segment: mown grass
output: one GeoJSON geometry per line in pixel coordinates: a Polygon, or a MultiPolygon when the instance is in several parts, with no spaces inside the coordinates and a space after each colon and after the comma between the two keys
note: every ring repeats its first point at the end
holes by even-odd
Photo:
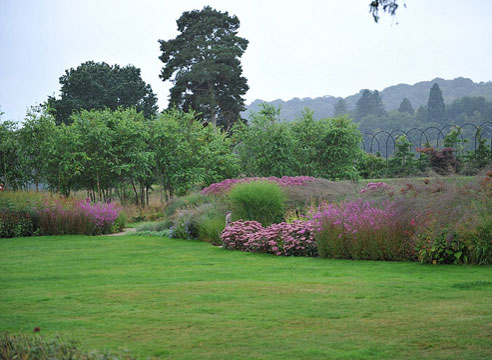
{"type": "Polygon", "coordinates": [[[487,359],[492,357],[492,267],[458,266],[427,266],[415,263],[402,263],[330,260],[314,258],[286,258],[228,251],[200,242],[146,237],[126,236],[118,237],[54,236],[0,240],[0,330],[15,333],[31,333],[34,327],[40,327],[42,336],[58,334],[79,340],[86,349],[126,349],[141,358],[151,357],[179,359],[468,359],[487,359]]]}

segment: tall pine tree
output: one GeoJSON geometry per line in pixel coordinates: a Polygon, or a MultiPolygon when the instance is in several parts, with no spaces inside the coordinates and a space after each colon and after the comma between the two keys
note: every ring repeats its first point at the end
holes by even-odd
{"type": "Polygon", "coordinates": [[[169,107],[176,107],[185,111],[192,109],[201,114],[202,119],[213,124],[220,125],[227,129],[235,122],[240,119],[240,112],[244,110],[244,101],[242,97],[248,89],[246,78],[242,76],[242,70],[240,59],[247,47],[249,41],[237,35],[240,23],[238,18],[207,6],[200,10],[195,10],[183,13],[177,21],[179,35],[175,38],[167,41],[159,40],[162,55],[158,58],[164,63],[160,77],[164,81],[170,80],[174,85],[171,89],[169,107]]]}
{"type": "Polygon", "coordinates": [[[438,84],[435,82],[430,91],[427,107],[427,121],[430,123],[436,123],[440,125],[447,125],[447,118],[444,101],[442,95],[442,93],[438,84]]]}
{"type": "Polygon", "coordinates": [[[366,116],[370,115],[374,115],[378,117],[384,116],[385,112],[384,106],[380,95],[378,91],[376,90],[372,92],[366,89],[362,92],[361,99],[360,97],[356,104],[355,118],[359,121],[366,116]]]}
{"type": "Polygon", "coordinates": [[[414,109],[411,103],[408,98],[405,97],[402,101],[399,107],[398,111],[401,113],[408,113],[412,115],[415,113],[414,109]]]}

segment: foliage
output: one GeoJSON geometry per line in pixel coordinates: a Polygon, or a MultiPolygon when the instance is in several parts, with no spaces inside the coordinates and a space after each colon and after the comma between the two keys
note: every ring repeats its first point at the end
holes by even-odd
{"type": "Polygon", "coordinates": [[[13,359],[46,360],[115,360],[124,359],[131,360],[136,358],[128,356],[120,356],[107,352],[103,353],[93,352],[86,352],[80,349],[79,345],[73,340],[69,341],[65,340],[58,336],[52,339],[48,339],[37,335],[31,336],[19,334],[15,336],[5,332],[0,335],[0,359],[4,360],[13,359]]]}
{"type": "Polygon", "coordinates": [[[152,123],[151,141],[154,147],[157,169],[157,178],[171,199],[175,194],[183,195],[195,185],[200,184],[208,185],[226,178],[235,177],[239,170],[237,159],[230,149],[230,140],[225,134],[215,127],[205,127],[195,119],[194,112],[187,113],[174,109],[165,112],[152,123]]]}
{"type": "Polygon", "coordinates": [[[406,112],[407,113],[413,115],[415,112],[413,107],[409,99],[405,97],[402,101],[398,109],[399,112],[402,113],[406,112]]]}
{"type": "Polygon", "coordinates": [[[234,250],[238,250],[250,252],[273,254],[279,256],[317,256],[317,247],[316,242],[313,236],[313,230],[310,222],[297,220],[291,223],[282,222],[278,224],[273,224],[265,228],[258,222],[254,221],[237,221],[230,224],[222,233],[222,240],[224,248],[234,250]]]}
{"type": "Polygon", "coordinates": [[[417,163],[415,159],[415,154],[411,150],[411,143],[405,135],[397,137],[395,144],[395,151],[393,157],[388,160],[388,173],[394,176],[407,176],[415,173],[417,167],[417,163]]]}
{"type": "Polygon", "coordinates": [[[447,175],[455,173],[457,168],[458,163],[454,154],[455,149],[448,147],[439,150],[429,147],[416,149],[418,152],[426,154],[429,158],[430,165],[432,169],[441,175],[447,175]]]}
{"type": "Polygon", "coordinates": [[[33,219],[31,213],[22,211],[0,210],[0,238],[4,238],[21,237],[31,236],[35,234],[35,227],[33,223],[33,219]]]}
{"type": "Polygon", "coordinates": [[[387,176],[387,163],[385,159],[379,154],[375,155],[368,153],[363,152],[360,162],[358,166],[359,172],[361,177],[365,179],[370,179],[381,178],[387,176]]]}
{"type": "Polygon", "coordinates": [[[380,117],[384,115],[385,111],[380,94],[377,90],[372,91],[365,89],[356,104],[355,115],[355,119],[359,121],[365,117],[370,115],[374,115],[380,117]]]}
{"type": "Polygon", "coordinates": [[[0,193],[0,237],[11,237],[41,235],[84,234],[90,235],[105,234],[121,230],[125,223],[124,215],[120,215],[120,209],[113,203],[92,203],[88,200],[78,201],[72,198],[64,198],[41,193],[20,192],[8,193],[0,193]]]}
{"type": "Polygon", "coordinates": [[[431,88],[427,105],[427,121],[430,123],[436,123],[441,125],[445,125],[448,121],[444,102],[441,91],[439,86],[436,82],[431,88]]]}
{"type": "Polygon", "coordinates": [[[249,126],[242,123],[237,124],[233,131],[237,144],[236,148],[241,164],[242,171],[248,175],[265,177],[270,176],[274,176],[279,177],[296,175],[294,170],[297,166],[296,149],[296,142],[288,124],[280,122],[279,115],[279,110],[270,105],[265,104],[259,112],[250,114],[250,122],[249,126]]]}
{"type": "Polygon", "coordinates": [[[252,220],[257,221],[266,226],[283,220],[285,207],[286,197],[280,186],[274,183],[263,181],[257,181],[246,183],[240,183],[231,188],[227,196],[231,207],[233,218],[237,220],[252,220]]]}
{"type": "Polygon", "coordinates": [[[313,227],[318,231],[316,235],[319,256],[332,258],[378,260],[413,260],[415,256],[415,250],[410,238],[413,231],[414,222],[401,215],[401,210],[396,203],[383,203],[379,205],[372,202],[357,201],[343,202],[339,204],[327,204],[312,210],[311,217],[314,223],[313,227]]]}
{"type": "Polygon", "coordinates": [[[422,263],[433,264],[457,264],[468,263],[468,250],[463,241],[455,232],[446,228],[442,228],[436,233],[429,230],[419,233],[416,248],[418,252],[418,258],[422,263]]]}
{"type": "Polygon", "coordinates": [[[198,240],[203,241],[210,243],[214,245],[222,245],[221,234],[225,227],[225,217],[223,214],[211,212],[210,214],[205,214],[200,220],[198,224],[198,232],[197,236],[198,240]]]}
{"type": "Polygon", "coordinates": [[[279,178],[273,176],[268,178],[264,177],[243,178],[235,179],[227,179],[220,182],[212,184],[202,190],[201,194],[205,195],[214,194],[221,194],[225,193],[231,189],[235,184],[242,183],[247,183],[257,181],[266,181],[270,182],[275,183],[284,187],[297,186],[302,186],[307,183],[316,179],[308,176],[298,176],[292,177],[286,176],[279,178]]]}
{"type": "Polygon", "coordinates": [[[248,44],[247,40],[238,36],[239,21],[236,16],[231,16],[226,12],[218,11],[206,5],[202,10],[185,11],[177,21],[179,34],[175,39],[159,41],[162,54],[159,58],[164,64],[160,77],[164,81],[171,80],[174,85],[171,91],[169,106],[171,110],[174,106],[185,111],[194,110],[206,121],[227,129],[240,119],[240,113],[244,108],[244,101],[242,97],[248,89],[247,80],[242,75],[240,60],[248,44]]]}
{"type": "Polygon", "coordinates": [[[53,152],[56,130],[55,119],[46,111],[46,107],[42,106],[33,106],[27,113],[22,127],[18,131],[18,137],[20,145],[20,151],[21,165],[23,168],[24,180],[35,185],[37,191],[41,182],[45,182],[47,178],[48,165],[46,160],[53,152]]]}
{"type": "Polygon", "coordinates": [[[333,115],[334,117],[343,116],[347,115],[349,113],[346,102],[342,97],[334,106],[333,115]]]}
{"type": "Polygon", "coordinates": [[[11,189],[15,190],[20,188],[25,179],[25,175],[22,171],[21,154],[20,145],[18,141],[18,135],[16,131],[16,123],[9,121],[0,122],[0,182],[4,184],[4,189],[11,189]]]}
{"type": "Polygon", "coordinates": [[[151,118],[157,111],[157,99],[150,85],[141,80],[140,70],[132,65],[128,65],[124,67],[91,61],[87,61],[76,68],[70,68],[60,77],[61,93],[61,98],[48,97],[48,110],[56,117],[57,124],[63,123],[68,124],[72,122],[71,115],[83,109],[88,110],[100,110],[107,109],[115,110],[120,107],[128,108],[135,107],[138,112],[142,111],[147,119],[151,118]]]}

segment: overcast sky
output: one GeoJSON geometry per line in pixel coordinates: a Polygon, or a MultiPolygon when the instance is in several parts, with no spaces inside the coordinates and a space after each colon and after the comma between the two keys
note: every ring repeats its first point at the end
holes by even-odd
{"type": "Polygon", "coordinates": [[[449,79],[462,76],[477,81],[492,81],[492,0],[405,0],[407,7],[398,9],[396,21],[386,16],[376,25],[368,11],[369,0],[254,0],[248,1],[222,0],[175,0],[0,0],[0,109],[5,113],[1,119],[22,120],[29,105],[46,101],[48,95],[57,94],[60,88],[58,80],[65,70],[90,60],[122,65],[132,64],[141,69],[143,78],[158,95],[160,109],[166,106],[170,84],[162,82],[158,76],[163,65],[158,58],[160,54],[158,40],[174,38],[177,34],[176,21],[184,11],[202,8],[206,5],[237,15],[241,23],[239,35],[249,40],[249,46],[241,61],[250,89],[246,95],[247,104],[258,98],[267,100],[325,96],[348,96],[364,88],[381,90],[386,87],[400,83],[413,83],[438,77],[449,79]]]}

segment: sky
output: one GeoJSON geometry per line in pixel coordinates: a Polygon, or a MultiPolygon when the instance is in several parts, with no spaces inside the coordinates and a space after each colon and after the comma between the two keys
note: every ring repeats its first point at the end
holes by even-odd
{"type": "Polygon", "coordinates": [[[247,105],[256,99],[268,101],[279,99],[288,100],[295,97],[348,96],[366,88],[379,90],[401,83],[411,84],[440,77],[446,79],[466,76],[476,82],[492,81],[492,0],[403,0],[395,18],[385,14],[377,25],[369,13],[369,0],[207,0],[0,0],[0,111],[4,112],[2,120],[22,121],[29,106],[44,102],[50,96],[60,94],[59,78],[67,70],[90,60],[123,66],[131,64],[141,69],[143,80],[151,85],[159,100],[160,109],[166,108],[171,83],[162,81],[159,76],[163,64],[158,58],[160,54],[158,39],[168,40],[178,35],[176,21],[185,10],[201,9],[206,5],[238,17],[241,23],[238,34],[250,41],[242,60],[243,72],[250,88],[245,97],[247,105]]]}

